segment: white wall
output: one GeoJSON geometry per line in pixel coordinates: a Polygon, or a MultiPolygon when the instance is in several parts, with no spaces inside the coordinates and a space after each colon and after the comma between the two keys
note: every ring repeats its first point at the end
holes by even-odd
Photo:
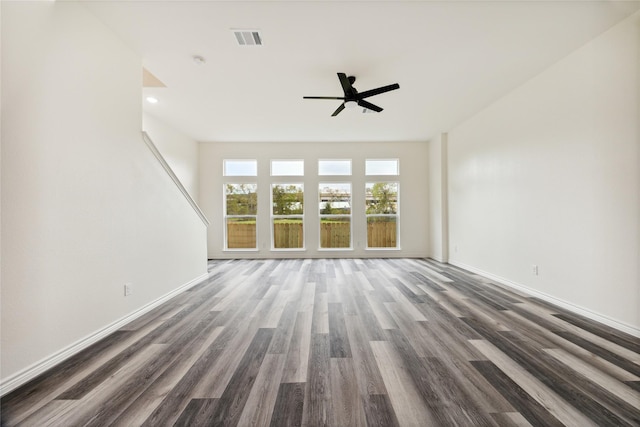
{"type": "Polygon", "coordinates": [[[149,136],[155,145],[180,181],[193,199],[198,202],[198,143],[186,135],[153,116],[147,113],[143,114],[143,129],[149,136]]]}
{"type": "Polygon", "coordinates": [[[636,14],[573,53],[488,108],[449,132],[450,262],[508,280],[635,333],[640,332],[640,131],[640,14],[636,14]],[[534,264],[539,266],[539,276],[531,273],[534,264]]]}
{"type": "Polygon", "coordinates": [[[448,194],[447,189],[447,134],[440,134],[429,140],[429,162],[428,166],[429,180],[429,234],[430,248],[429,257],[442,262],[448,262],[448,205],[447,198],[448,194]]]}
{"type": "Polygon", "coordinates": [[[204,225],[141,139],[141,60],[78,3],[56,2],[2,2],[2,262],[1,373],[3,392],[79,346],[82,339],[91,337],[124,317],[206,273],[206,233],[204,225]],[[124,298],[124,283],[133,283],[133,295],[124,298]]]}
{"type": "MultiPolygon", "coordinates": [[[[288,257],[423,257],[428,255],[428,177],[427,169],[428,149],[427,142],[347,143],[200,143],[200,206],[211,223],[208,232],[208,253],[210,258],[257,257],[269,258],[288,257]],[[258,179],[249,181],[258,182],[258,214],[257,227],[259,251],[255,252],[223,251],[223,185],[222,166],[224,158],[231,159],[253,158],[258,160],[258,179]],[[366,236],[364,191],[365,185],[364,166],[366,158],[398,158],[400,165],[400,250],[365,250],[366,236]],[[270,182],[282,182],[282,179],[270,179],[270,159],[305,159],[305,229],[306,251],[271,251],[269,206],[270,200],[269,188],[270,182]],[[319,251],[319,217],[317,209],[317,191],[319,182],[330,181],[352,181],[352,227],[354,249],[350,251],[319,251]],[[317,177],[318,159],[352,159],[353,177],[317,177]]],[[[397,181],[396,177],[386,177],[391,181],[397,181]]],[[[297,178],[289,181],[301,182],[297,178]]]]}

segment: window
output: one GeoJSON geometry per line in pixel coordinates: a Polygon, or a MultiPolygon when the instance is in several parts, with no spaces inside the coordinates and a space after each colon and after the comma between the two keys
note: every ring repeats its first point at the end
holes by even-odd
{"type": "Polygon", "coordinates": [[[399,175],[399,163],[398,159],[367,159],[365,162],[365,175],[399,175]]]}
{"type": "Polygon", "coordinates": [[[370,182],[365,184],[366,208],[367,230],[367,248],[398,248],[398,196],[399,184],[396,182],[370,182]]]}
{"type": "Polygon", "coordinates": [[[351,160],[319,160],[318,165],[318,175],[330,176],[351,175],[351,160]]]}
{"type": "Polygon", "coordinates": [[[258,176],[258,160],[224,160],[224,176],[258,176]]]}
{"type": "Polygon", "coordinates": [[[319,190],[320,237],[320,248],[351,248],[351,183],[319,183],[319,190]]]}
{"type": "Polygon", "coordinates": [[[295,184],[272,184],[272,241],[274,249],[297,249],[304,248],[303,222],[304,206],[304,199],[303,184],[293,183],[295,184]]]}
{"type": "Polygon", "coordinates": [[[227,183],[224,190],[225,198],[224,202],[225,222],[225,240],[227,249],[256,249],[256,226],[257,204],[257,184],[243,184],[227,183]]]}
{"type": "Polygon", "coordinates": [[[304,160],[271,160],[271,176],[304,176],[304,160]]]}

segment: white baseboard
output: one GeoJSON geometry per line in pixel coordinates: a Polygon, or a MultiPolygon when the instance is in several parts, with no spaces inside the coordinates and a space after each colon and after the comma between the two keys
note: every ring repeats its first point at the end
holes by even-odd
{"type": "Polygon", "coordinates": [[[208,254],[208,260],[215,260],[246,259],[263,259],[267,260],[278,259],[364,259],[387,258],[427,258],[426,254],[422,252],[401,252],[396,250],[374,249],[370,249],[365,253],[358,252],[343,250],[345,251],[329,251],[310,254],[304,252],[292,251],[291,252],[285,251],[275,252],[266,254],[258,251],[229,251],[222,253],[218,253],[208,254]]]}
{"type": "Polygon", "coordinates": [[[0,382],[0,396],[3,396],[28,382],[44,372],[67,359],[131,322],[172,298],[182,292],[196,285],[204,280],[208,277],[208,273],[204,273],[161,297],[149,303],[135,311],[91,334],[79,340],[65,348],[37,362],[0,382]]]}
{"type": "Polygon", "coordinates": [[[488,278],[504,286],[515,289],[530,296],[535,297],[570,311],[634,336],[640,338],[640,329],[636,327],[577,305],[542,292],[536,290],[493,274],[459,262],[449,260],[449,264],[456,266],[488,278]]]}

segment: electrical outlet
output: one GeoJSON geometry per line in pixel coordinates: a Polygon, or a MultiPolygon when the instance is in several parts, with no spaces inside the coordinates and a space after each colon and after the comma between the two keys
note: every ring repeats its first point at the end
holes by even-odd
{"type": "Polygon", "coordinates": [[[127,296],[128,296],[132,294],[132,284],[130,283],[126,283],[124,286],[124,295],[127,296]]]}
{"type": "Polygon", "coordinates": [[[533,275],[538,275],[538,265],[533,265],[532,267],[532,271],[533,275]]]}

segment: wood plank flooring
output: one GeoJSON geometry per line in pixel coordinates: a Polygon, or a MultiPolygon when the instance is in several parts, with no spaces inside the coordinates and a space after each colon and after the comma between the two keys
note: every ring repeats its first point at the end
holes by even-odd
{"type": "Polygon", "coordinates": [[[316,260],[243,260],[209,261],[209,278],[1,399],[2,426],[301,426],[640,426],[640,340],[543,302],[496,286],[488,280],[455,267],[421,259],[324,259],[316,260]]]}

